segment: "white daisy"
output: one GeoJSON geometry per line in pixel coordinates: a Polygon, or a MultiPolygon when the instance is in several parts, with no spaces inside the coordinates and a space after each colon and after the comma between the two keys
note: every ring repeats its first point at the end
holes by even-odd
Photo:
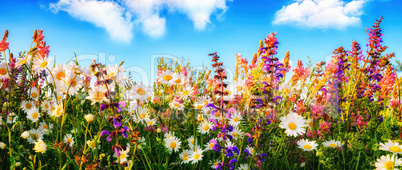
{"type": "Polygon", "coordinates": [[[73,138],[72,134],[66,134],[63,139],[64,143],[65,143],[71,147],[73,147],[74,143],[74,136],[73,138]]]}
{"type": "Polygon", "coordinates": [[[178,73],[174,73],[172,76],[172,79],[170,80],[170,84],[177,85],[179,85],[184,84],[185,80],[184,76],[178,73]]]}
{"type": "Polygon", "coordinates": [[[203,121],[198,128],[198,129],[200,132],[200,133],[204,134],[209,133],[209,132],[213,125],[211,122],[207,121],[203,121]]]}
{"type": "Polygon", "coordinates": [[[35,99],[39,97],[39,93],[37,88],[36,87],[32,87],[30,90],[30,97],[34,99],[35,99]]]}
{"type": "Polygon", "coordinates": [[[27,114],[27,118],[31,120],[31,121],[35,123],[36,122],[38,121],[41,116],[39,110],[35,107],[33,107],[33,108],[29,110],[27,114]]]}
{"type": "Polygon", "coordinates": [[[43,102],[42,100],[41,107],[42,111],[46,113],[49,113],[51,110],[51,106],[49,101],[45,100],[43,102]]]}
{"type": "Polygon", "coordinates": [[[215,140],[215,141],[218,139],[215,138],[211,140],[206,144],[203,146],[205,147],[204,151],[208,151],[213,149],[215,145],[215,143],[210,141],[215,140]]]}
{"type": "Polygon", "coordinates": [[[191,137],[187,139],[187,140],[189,144],[190,148],[193,148],[195,144],[194,136],[191,136],[191,137]]]}
{"type": "Polygon", "coordinates": [[[221,162],[217,159],[213,160],[215,161],[211,160],[209,162],[209,166],[210,164],[212,169],[217,169],[217,165],[221,162]]]}
{"type": "Polygon", "coordinates": [[[173,78],[173,74],[170,70],[166,70],[168,71],[164,71],[160,76],[158,76],[160,82],[166,84],[170,84],[170,82],[173,78]]]}
{"type": "Polygon", "coordinates": [[[156,124],[156,120],[154,119],[147,119],[146,122],[148,126],[152,126],[156,124]]]}
{"type": "Polygon", "coordinates": [[[380,148],[378,149],[391,152],[395,154],[401,154],[402,152],[402,145],[400,145],[400,144],[396,142],[393,142],[390,140],[389,139],[387,143],[380,143],[380,148]]]}
{"type": "Polygon", "coordinates": [[[43,134],[41,130],[39,129],[32,129],[28,131],[30,135],[29,139],[28,137],[28,142],[32,144],[39,139],[43,139],[43,134]]]}
{"type": "Polygon", "coordinates": [[[132,114],[132,116],[133,120],[137,123],[142,122],[146,122],[150,117],[148,113],[148,109],[145,108],[145,109],[141,107],[139,107],[136,112],[137,113],[132,114]]]}
{"type": "Polygon", "coordinates": [[[341,147],[342,146],[340,141],[332,140],[328,141],[327,141],[323,143],[324,146],[334,148],[341,147]]]}
{"type": "Polygon", "coordinates": [[[51,114],[49,115],[57,118],[61,116],[62,116],[64,112],[63,107],[62,105],[55,104],[57,105],[51,107],[52,110],[52,107],[54,107],[54,108],[51,114]]]}
{"type": "Polygon", "coordinates": [[[39,125],[39,129],[41,129],[43,133],[44,134],[48,135],[51,131],[51,130],[53,127],[53,125],[52,124],[48,124],[45,122],[41,122],[39,125]]]}
{"type": "Polygon", "coordinates": [[[234,139],[239,139],[237,138],[242,139],[243,138],[243,134],[245,134],[241,131],[242,130],[238,128],[240,127],[234,127],[232,132],[228,133],[233,136],[234,139]]]}
{"type": "Polygon", "coordinates": [[[181,161],[183,164],[187,164],[190,160],[189,161],[189,157],[192,152],[191,150],[184,150],[181,154],[180,152],[180,157],[181,161]]]}
{"type": "Polygon", "coordinates": [[[130,91],[131,96],[129,97],[133,100],[138,100],[136,99],[143,100],[147,100],[151,95],[151,93],[149,91],[149,87],[145,85],[141,82],[134,86],[132,88],[130,91]]]}
{"type": "Polygon", "coordinates": [[[243,119],[240,113],[239,112],[235,112],[237,113],[232,114],[229,120],[229,124],[233,126],[233,127],[237,127],[236,126],[240,125],[240,124],[243,119]]]}
{"type": "Polygon", "coordinates": [[[180,148],[181,144],[180,140],[173,136],[169,139],[170,138],[165,139],[165,147],[168,148],[169,152],[178,152],[180,148]]]}
{"type": "Polygon", "coordinates": [[[83,82],[82,78],[78,75],[76,75],[73,71],[69,71],[64,79],[65,84],[67,88],[69,94],[73,94],[77,93],[80,88],[82,87],[83,83],[83,82]]]}
{"type": "Polygon", "coordinates": [[[202,160],[203,154],[202,156],[203,152],[200,148],[199,150],[195,151],[190,154],[189,159],[192,163],[193,164],[194,164],[202,160]]]}
{"type": "Polygon", "coordinates": [[[0,79],[10,78],[9,77],[9,75],[7,70],[6,63],[4,62],[0,62],[0,79]]]}
{"type": "Polygon", "coordinates": [[[164,134],[164,136],[165,140],[170,139],[173,137],[175,137],[174,134],[174,132],[172,131],[169,132],[164,134]]]}
{"type": "Polygon", "coordinates": [[[185,99],[189,96],[193,94],[193,90],[191,85],[185,85],[183,89],[179,92],[178,97],[179,95],[181,99],[185,99]]]}
{"type": "Polygon", "coordinates": [[[305,151],[310,151],[316,149],[318,145],[315,141],[311,141],[304,139],[302,139],[297,142],[299,148],[304,150],[305,151]]]}
{"type": "Polygon", "coordinates": [[[117,156],[116,152],[115,154],[114,152],[114,157],[118,157],[116,158],[118,159],[120,163],[125,162],[127,162],[127,158],[129,154],[130,149],[130,145],[128,143],[127,146],[125,150],[121,149],[120,151],[119,149],[120,155],[121,156],[117,156]]]}
{"type": "Polygon", "coordinates": [[[169,104],[170,107],[175,109],[183,111],[182,110],[184,109],[184,105],[181,103],[177,102],[174,100],[172,100],[169,104]]]}
{"type": "Polygon", "coordinates": [[[63,65],[59,64],[57,66],[51,69],[51,72],[53,76],[54,77],[56,82],[60,82],[65,78],[66,74],[65,66],[64,68],[63,65]]]}
{"type": "Polygon", "coordinates": [[[296,137],[305,133],[305,129],[304,127],[308,126],[305,124],[306,120],[302,117],[298,118],[293,114],[289,113],[284,119],[281,119],[282,121],[279,126],[280,127],[284,129],[285,129],[285,134],[286,132],[287,136],[292,136],[296,137]]]}
{"type": "Polygon", "coordinates": [[[7,115],[7,124],[12,124],[16,122],[18,117],[18,116],[14,114],[16,113],[10,113],[12,114],[7,115]]]}
{"type": "Polygon", "coordinates": [[[88,91],[89,95],[84,98],[92,101],[91,105],[95,105],[94,104],[99,102],[101,103],[104,102],[108,102],[108,101],[105,94],[107,93],[107,91],[105,87],[99,86],[97,86],[88,91]]]}
{"type": "Polygon", "coordinates": [[[45,70],[46,70],[46,68],[50,63],[53,59],[54,58],[43,58],[35,57],[33,61],[33,67],[32,65],[33,70],[37,73],[39,73],[45,70]]]}
{"type": "Polygon", "coordinates": [[[27,112],[33,107],[34,107],[34,104],[32,102],[28,101],[26,101],[26,100],[22,102],[21,105],[22,109],[27,112]]]}
{"type": "Polygon", "coordinates": [[[375,164],[376,169],[379,170],[389,170],[391,169],[398,170],[394,167],[401,166],[402,162],[402,160],[398,158],[396,154],[391,155],[393,156],[388,155],[386,156],[381,156],[381,158],[376,160],[378,161],[375,164]]]}

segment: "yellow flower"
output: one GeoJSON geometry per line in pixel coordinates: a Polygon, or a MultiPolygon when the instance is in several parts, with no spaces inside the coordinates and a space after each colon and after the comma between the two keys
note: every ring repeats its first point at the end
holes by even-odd
{"type": "Polygon", "coordinates": [[[44,143],[42,139],[40,139],[36,142],[34,142],[35,144],[34,148],[32,149],[36,151],[34,152],[39,152],[43,154],[46,151],[47,147],[46,143],[44,143]]]}
{"type": "Polygon", "coordinates": [[[89,114],[85,115],[85,118],[87,122],[92,122],[94,119],[94,115],[92,114],[89,114]]]}

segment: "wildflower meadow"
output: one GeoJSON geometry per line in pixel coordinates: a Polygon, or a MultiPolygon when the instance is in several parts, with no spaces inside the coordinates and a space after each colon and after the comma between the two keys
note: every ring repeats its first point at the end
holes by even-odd
{"type": "Polygon", "coordinates": [[[235,61],[234,76],[229,77],[217,50],[205,55],[213,62],[210,66],[195,70],[190,62],[159,58],[157,65],[157,76],[151,85],[132,80],[132,74],[125,69],[123,62],[118,65],[106,65],[95,60],[89,65],[80,65],[78,57],[64,64],[57,64],[54,57],[49,56],[49,46],[45,40],[46,30],[34,30],[30,48],[16,55],[9,50],[8,29],[0,42],[1,59],[0,64],[0,165],[1,169],[228,169],[244,170],[255,169],[396,169],[402,166],[401,91],[402,77],[397,75],[402,66],[391,63],[397,56],[387,50],[386,42],[382,41],[383,33],[380,26],[383,18],[379,18],[372,27],[367,29],[367,42],[352,42],[350,47],[340,47],[333,50],[331,60],[315,63],[291,62],[292,52],[288,51],[285,56],[277,56],[281,33],[273,32],[255,44],[255,51],[251,63],[240,54],[232,57],[235,61]]]}

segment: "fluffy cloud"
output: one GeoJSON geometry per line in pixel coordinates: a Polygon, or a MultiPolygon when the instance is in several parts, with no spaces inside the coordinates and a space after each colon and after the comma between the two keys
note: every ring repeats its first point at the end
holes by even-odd
{"type": "Polygon", "coordinates": [[[329,28],[342,29],[348,26],[357,25],[361,23],[360,16],[363,14],[362,9],[367,0],[354,0],[350,2],[346,3],[341,0],[300,0],[284,7],[275,13],[275,18],[273,23],[278,25],[283,24],[291,24],[293,23],[299,26],[313,28],[319,28],[324,29],[329,28]]]}
{"type": "Polygon", "coordinates": [[[60,0],[56,3],[50,4],[50,8],[56,12],[59,11],[64,11],[68,13],[73,17],[88,22],[92,23],[97,26],[105,29],[109,34],[112,39],[128,42],[132,39],[134,27],[139,28],[146,34],[152,37],[158,37],[163,36],[166,30],[166,20],[164,16],[161,16],[161,11],[166,10],[170,13],[176,12],[186,15],[194,24],[194,28],[197,30],[204,30],[210,22],[211,15],[215,15],[218,17],[224,14],[228,8],[226,5],[226,0],[120,0],[116,2],[109,0],[60,0]]]}
{"type": "Polygon", "coordinates": [[[133,25],[130,13],[126,12],[126,10],[116,3],[109,1],[101,1],[79,0],[60,0],[59,2],[54,4],[50,4],[50,8],[56,11],[64,11],[68,13],[73,17],[84,21],[92,23],[98,27],[104,28],[108,33],[112,39],[125,42],[129,42],[133,36],[132,32],[133,28],[133,25]]]}

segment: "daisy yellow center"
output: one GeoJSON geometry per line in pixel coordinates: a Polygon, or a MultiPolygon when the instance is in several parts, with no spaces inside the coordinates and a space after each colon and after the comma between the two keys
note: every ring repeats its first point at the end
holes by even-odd
{"type": "Polygon", "coordinates": [[[39,137],[39,135],[35,133],[33,134],[32,134],[35,138],[36,139],[40,138],[39,137]]]}
{"type": "Polygon", "coordinates": [[[54,111],[55,109],[54,105],[53,107],[52,105],[50,108],[51,111],[54,111]]]}
{"type": "Polygon", "coordinates": [[[194,157],[195,160],[199,159],[200,155],[201,154],[196,154],[194,157]]]}
{"type": "Polygon", "coordinates": [[[183,92],[183,96],[186,96],[190,93],[188,92],[190,91],[186,90],[184,91],[183,92]]]}
{"type": "Polygon", "coordinates": [[[44,105],[45,109],[49,109],[49,105],[47,104],[44,105]]]}
{"type": "Polygon", "coordinates": [[[140,88],[138,90],[137,88],[137,93],[140,95],[144,95],[146,92],[144,89],[140,88]]]}
{"type": "Polygon", "coordinates": [[[215,144],[214,143],[210,143],[212,144],[209,144],[209,148],[213,148],[215,144]]]}
{"type": "Polygon", "coordinates": [[[289,123],[288,127],[290,128],[288,129],[295,130],[297,126],[296,125],[295,123],[289,123]]]}
{"type": "Polygon", "coordinates": [[[44,125],[43,128],[44,129],[49,129],[48,125],[44,125]]]}
{"type": "Polygon", "coordinates": [[[9,117],[9,120],[12,121],[13,121],[13,117],[9,117]]]}
{"type": "Polygon", "coordinates": [[[144,119],[146,115],[143,113],[139,115],[140,120],[141,119],[144,119]]]}
{"type": "Polygon", "coordinates": [[[234,119],[234,122],[238,122],[239,120],[238,116],[237,118],[236,116],[234,119]]]}
{"type": "Polygon", "coordinates": [[[153,123],[153,121],[149,121],[148,124],[148,125],[152,125],[153,123]]]}
{"type": "Polygon", "coordinates": [[[4,75],[3,76],[7,74],[7,70],[4,68],[0,68],[0,75],[4,75]]]}
{"type": "Polygon", "coordinates": [[[394,152],[398,153],[402,151],[402,149],[400,147],[396,146],[392,146],[391,148],[390,146],[390,150],[393,152],[394,152]]]}
{"type": "Polygon", "coordinates": [[[254,149],[251,149],[251,152],[254,153],[254,149]]]}
{"type": "Polygon", "coordinates": [[[32,92],[31,95],[34,99],[35,98],[39,95],[35,92],[32,92]]]}
{"type": "Polygon", "coordinates": [[[71,87],[75,87],[77,82],[76,81],[75,79],[71,79],[68,81],[68,85],[71,85],[71,87]]]}
{"type": "Polygon", "coordinates": [[[48,64],[48,62],[47,61],[43,61],[40,65],[41,68],[43,68],[47,66],[48,64]]]}
{"type": "Polygon", "coordinates": [[[180,83],[181,81],[180,77],[179,79],[178,77],[175,81],[176,84],[180,83]]]}
{"type": "Polygon", "coordinates": [[[20,61],[20,65],[22,65],[26,63],[27,59],[23,59],[20,61]]]}
{"type": "Polygon", "coordinates": [[[389,162],[384,163],[384,168],[387,169],[392,169],[393,165],[393,162],[391,161],[387,161],[389,162]]]}
{"type": "Polygon", "coordinates": [[[120,159],[122,159],[126,158],[126,154],[124,153],[123,152],[120,156],[120,159]]]}
{"type": "Polygon", "coordinates": [[[35,111],[32,115],[33,118],[36,119],[38,118],[38,113],[36,112],[35,111]]]}
{"type": "Polygon", "coordinates": [[[69,137],[67,140],[67,143],[71,143],[72,141],[71,137],[70,139],[69,137]]]}
{"type": "Polygon", "coordinates": [[[215,166],[219,163],[216,162],[214,162],[213,165],[215,166]]]}
{"type": "Polygon", "coordinates": [[[191,144],[195,145],[194,144],[194,139],[192,139],[191,142],[191,144]]]}
{"type": "Polygon", "coordinates": [[[97,102],[98,101],[102,100],[104,97],[105,96],[104,93],[103,93],[99,91],[97,91],[96,93],[95,91],[94,98],[97,102]]]}
{"type": "Polygon", "coordinates": [[[337,145],[333,143],[332,143],[328,146],[331,147],[336,147],[337,145]]]}
{"type": "Polygon", "coordinates": [[[110,72],[108,75],[108,77],[113,77],[115,74],[115,72],[110,72]]]}
{"type": "Polygon", "coordinates": [[[219,113],[215,113],[215,117],[221,117],[221,114],[219,113]]]}
{"type": "Polygon", "coordinates": [[[62,107],[57,107],[56,111],[56,115],[59,116],[61,116],[63,112],[62,111],[62,107]]]}
{"type": "Polygon", "coordinates": [[[303,146],[305,147],[304,148],[308,150],[309,150],[313,147],[312,146],[307,144],[303,146]]]}
{"type": "Polygon", "coordinates": [[[181,105],[177,103],[174,103],[174,106],[180,108],[181,108],[181,105]]]}
{"type": "Polygon", "coordinates": [[[236,137],[238,136],[237,133],[233,133],[233,136],[236,137]]]}
{"type": "Polygon", "coordinates": [[[25,106],[27,109],[31,109],[32,105],[30,103],[26,103],[25,106]]]}
{"type": "Polygon", "coordinates": [[[188,155],[188,153],[186,153],[182,156],[187,157],[188,155]]]}
{"type": "Polygon", "coordinates": [[[170,148],[174,148],[172,149],[176,148],[176,144],[177,143],[173,142],[170,144],[170,148]]]}
{"type": "Polygon", "coordinates": [[[243,89],[243,87],[241,86],[237,86],[237,91],[242,91],[243,89]]]}
{"type": "Polygon", "coordinates": [[[206,131],[209,130],[209,126],[207,125],[205,126],[204,127],[205,132],[206,131]]]}
{"type": "Polygon", "coordinates": [[[169,81],[172,79],[172,76],[168,75],[165,75],[163,78],[164,80],[169,81]]]}
{"type": "Polygon", "coordinates": [[[204,101],[202,102],[205,107],[208,103],[208,101],[204,101]]]}
{"type": "Polygon", "coordinates": [[[227,93],[227,95],[231,95],[231,91],[229,90],[227,90],[223,91],[227,93]]]}
{"type": "Polygon", "coordinates": [[[202,109],[203,106],[201,105],[196,105],[196,109],[202,109]]]}
{"type": "Polygon", "coordinates": [[[65,77],[65,73],[63,72],[58,72],[56,75],[56,79],[60,81],[63,80],[61,79],[65,77]]]}
{"type": "Polygon", "coordinates": [[[183,161],[186,161],[188,159],[187,156],[183,156],[183,161]]]}

